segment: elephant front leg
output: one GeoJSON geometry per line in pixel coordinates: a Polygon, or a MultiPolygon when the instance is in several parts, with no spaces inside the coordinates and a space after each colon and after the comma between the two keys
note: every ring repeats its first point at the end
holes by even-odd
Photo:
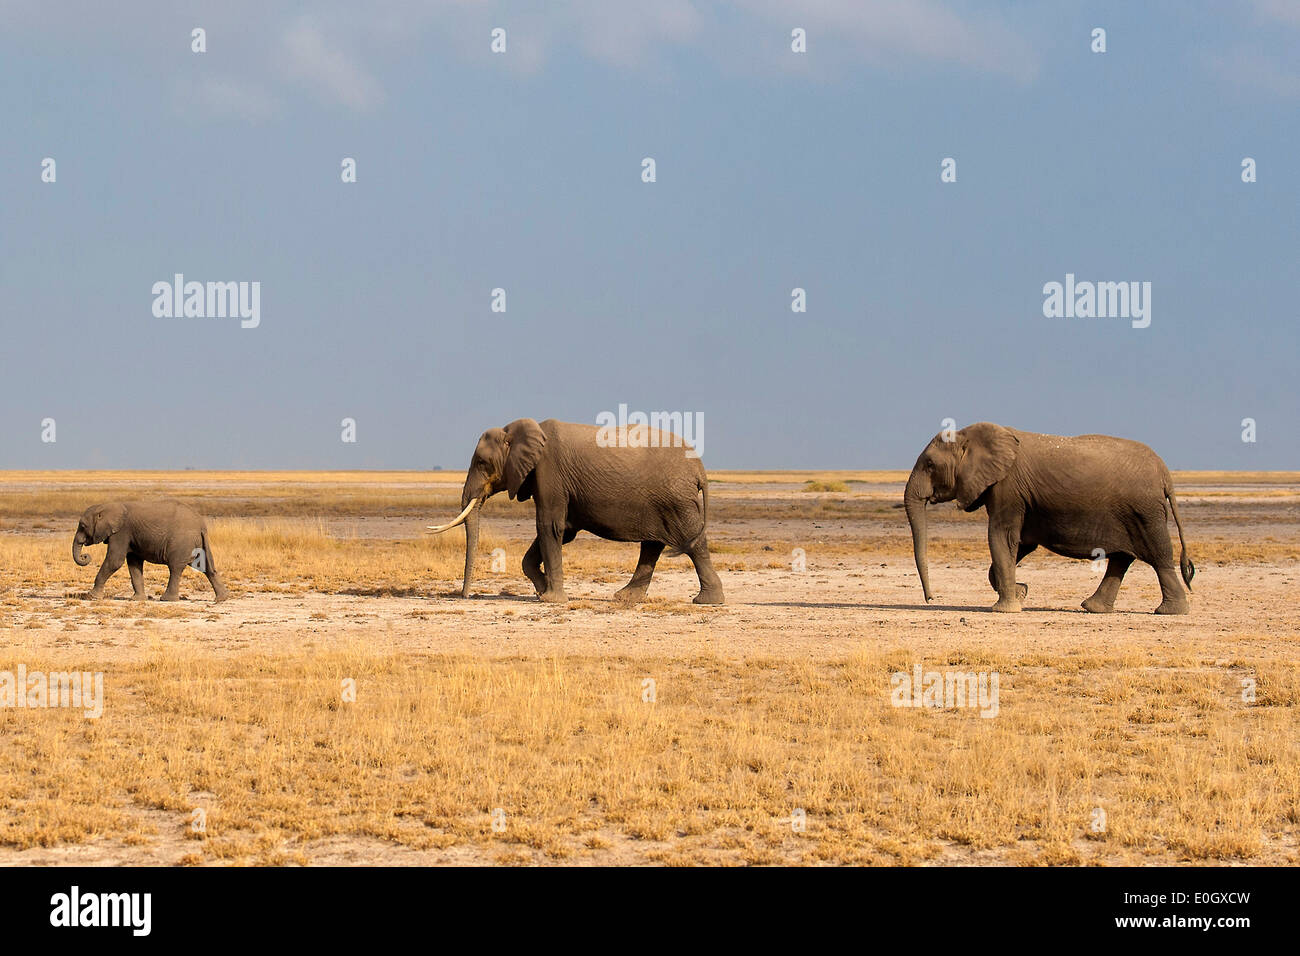
{"type": "MultiPolygon", "coordinates": [[[[1016,564],[1017,569],[1023,558],[1036,549],[1037,545],[1021,541],[1017,549],[1016,564]]],[[[1026,583],[1016,582],[1017,595],[1022,602],[1027,597],[1028,587],[1026,583]]],[[[988,577],[991,586],[996,592],[998,589],[994,566],[990,565],[988,577]]]]}
{"type": "Polygon", "coordinates": [[[647,593],[655,566],[665,547],[664,543],[647,541],[641,543],[638,564],[630,582],[615,594],[615,599],[629,604],[642,600],[647,593]]]}
{"type": "Polygon", "coordinates": [[[546,586],[545,591],[539,593],[539,600],[550,603],[567,603],[567,595],[564,589],[562,551],[563,520],[556,524],[549,522],[543,526],[539,519],[538,540],[541,552],[546,586]]]}
{"type": "Polygon", "coordinates": [[[1131,555],[1120,553],[1109,553],[1107,557],[1107,566],[1102,580],[1093,594],[1081,604],[1082,608],[1092,613],[1110,613],[1114,611],[1114,606],[1123,579],[1134,559],[1131,555]]]}
{"type": "Polygon", "coordinates": [[[143,570],[144,560],[141,555],[132,553],[127,556],[126,560],[133,590],[133,601],[147,601],[147,596],[144,586],[143,577],[143,570]]]}
{"type": "Polygon", "coordinates": [[[1020,612],[1022,597],[1015,580],[1016,557],[1019,549],[1019,523],[1011,524],[996,523],[990,519],[988,537],[992,561],[990,572],[990,581],[999,595],[999,600],[991,607],[994,612],[1020,612]]]}
{"type": "Polygon", "coordinates": [[[542,553],[538,538],[535,538],[523,557],[522,570],[526,576],[534,586],[538,595],[542,595],[547,589],[547,582],[541,566],[542,558],[542,553]]]}
{"type": "Polygon", "coordinates": [[[95,584],[85,596],[96,602],[104,595],[104,585],[108,583],[108,579],[117,574],[118,568],[122,567],[122,562],[126,560],[126,549],[109,540],[108,553],[104,555],[104,563],[99,565],[99,572],[95,576],[95,584]]]}

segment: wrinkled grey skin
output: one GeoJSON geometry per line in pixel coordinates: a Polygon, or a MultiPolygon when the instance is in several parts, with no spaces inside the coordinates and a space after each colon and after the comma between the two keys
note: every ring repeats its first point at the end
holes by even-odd
{"type": "Polygon", "coordinates": [[[462,520],[466,527],[466,553],[462,596],[469,597],[483,501],[504,490],[512,500],[535,500],[537,536],[523,557],[522,568],[544,602],[566,602],[561,548],[583,530],[610,540],[640,543],[640,557],[632,580],[616,594],[619,600],[636,602],[646,595],[656,563],[666,546],[691,558],[701,587],[695,604],[724,604],[722,585],[712,565],[706,538],[708,480],[699,458],[685,456],[686,447],[664,447],[672,438],[661,432],[660,447],[600,447],[595,426],[547,420],[520,419],[502,428],[492,428],[482,434],[471,460],[461,499],[462,509],[475,505],[462,520]]]}
{"type": "Polygon", "coordinates": [[[1156,614],[1185,614],[1190,603],[1175,569],[1165,507],[1166,499],[1179,533],[1181,574],[1189,592],[1195,569],[1187,554],[1171,476],[1164,462],[1145,444],[1103,435],[1068,437],[1027,433],[983,421],[958,431],[946,443],[938,434],[920,455],[905,488],[904,503],[911,528],[916,564],[927,603],[933,598],[928,579],[926,505],[954,500],[968,513],[984,506],[989,518],[988,537],[992,561],[988,579],[999,596],[993,611],[1019,611],[1028,587],[1015,581],[1016,564],[1039,546],[1066,557],[1092,559],[1096,548],[1105,553],[1108,565],[1099,587],[1081,606],[1091,612],[1111,612],[1125,573],[1136,558],[1153,565],[1163,594],[1156,614]]]}
{"type": "Polygon", "coordinates": [[[92,506],[82,514],[72,546],[73,561],[83,567],[90,563],[90,555],[83,553],[84,546],[107,543],[107,553],[87,598],[101,598],[106,581],[127,562],[136,602],[147,600],[143,580],[144,562],[168,565],[170,576],[166,590],[160,599],[164,601],[178,601],[181,576],[187,564],[202,567],[219,603],[227,598],[227,590],[216,569],[204,519],[189,507],[167,500],[112,502],[92,506]]]}

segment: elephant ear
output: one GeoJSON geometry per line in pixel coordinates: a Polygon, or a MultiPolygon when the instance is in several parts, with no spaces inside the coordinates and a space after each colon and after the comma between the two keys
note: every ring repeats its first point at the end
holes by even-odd
{"type": "Polygon", "coordinates": [[[990,486],[1004,477],[1018,456],[1019,441],[1013,432],[1002,426],[986,422],[970,425],[957,434],[962,445],[956,471],[956,497],[958,505],[964,510],[968,510],[990,486]]]}
{"type": "Polygon", "coordinates": [[[515,420],[505,427],[508,451],[504,466],[504,476],[510,499],[514,499],[518,496],[521,486],[535,468],[546,445],[546,437],[538,423],[530,418],[515,420]]]}
{"type": "Polygon", "coordinates": [[[93,517],[92,534],[92,540],[98,543],[106,540],[121,529],[125,515],[125,506],[118,504],[110,504],[97,508],[93,517]]]}

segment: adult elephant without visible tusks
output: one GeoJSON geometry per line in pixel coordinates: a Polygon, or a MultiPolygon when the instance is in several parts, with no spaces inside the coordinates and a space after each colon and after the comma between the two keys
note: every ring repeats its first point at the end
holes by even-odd
{"type": "Polygon", "coordinates": [[[94,599],[101,598],[106,581],[126,562],[128,566],[135,600],[146,600],[143,579],[144,562],[167,565],[170,572],[168,585],[160,601],[179,600],[179,585],[185,566],[192,566],[204,573],[213,588],[216,602],[226,600],[227,590],[215,567],[204,518],[190,508],[174,501],[152,500],[139,502],[112,502],[89,507],[82,515],[72,544],[72,556],[78,566],[86,566],[92,560],[83,550],[84,546],[107,543],[106,556],[87,597],[94,599]]]}
{"type": "Polygon", "coordinates": [[[988,578],[999,596],[993,611],[1019,611],[1028,586],[1015,582],[1016,564],[1039,546],[1071,558],[1107,557],[1106,573],[1094,594],[1081,604],[1086,611],[1111,612],[1125,573],[1136,558],[1154,566],[1163,597],[1155,613],[1180,614],[1189,612],[1189,601],[1174,566],[1165,505],[1167,501],[1177,528],[1181,547],[1180,568],[1189,591],[1195,570],[1187,554],[1171,476],[1164,462],[1143,443],[1102,435],[1067,437],[1028,433],[985,422],[935,437],[918,458],[905,487],[904,503],[911,528],[916,565],[927,603],[932,599],[927,566],[927,505],[954,500],[968,513],[985,506],[989,518],[988,537],[992,561],[988,578]]]}
{"type": "Polygon", "coordinates": [[[462,596],[469,597],[477,547],[481,506],[491,496],[505,490],[511,499],[535,500],[537,536],[523,557],[522,568],[544,602],[565,602],[561,548],[583,530],[614,541],[640,542],[640,559],[631,581],[616,594],[620,600],[637,601],[646,595],[656,562],[667,546],[691,558],[701,585],[695,604],[723,604],[723,589],[711,562],[706,536],[708,480],[701,462],[678,437],[647,429],[630,437],[629,430],[619,431],[613,443],[596,426],[525,418],[483,433],[474,452],[463,489],[460,514],[450,523],[428,529],[436,534],[464,524],[467,532],[462,596]]]}

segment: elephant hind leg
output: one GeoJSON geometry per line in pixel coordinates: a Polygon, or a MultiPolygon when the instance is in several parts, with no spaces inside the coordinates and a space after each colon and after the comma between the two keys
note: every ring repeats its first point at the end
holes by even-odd
{"type": "Polygon", "coordinates": [[[700,585],[700,591],[694,599],[693,603],[704,605],[721,605],[725,603],[721,581],[713,567],[705,536],[702,534],[687,552],[696,570],[700,585]]]}
{"type": "Polygon", "coordinates": [[[1172,546],[1167,526],[1163,500],[1158,508],[1154,507],[1136,529],[1134,536],[1139,558],[1152,565],[1157,574],[1162,594],[1162,602],[1154,611],[1159,614],[1185,614],[1190,612],[1190,603],[1175,565],[1172,546]]]}
{"type": "Polygon", "coordinates": [[[662,542],[646,541],[641,543],[638,564],[630,582],[616,593],[616,599],[628,603],[642,600],[647,593],[655,566],[665,547],[662,542]]]}
{"type": "Polygon", "coordinates": [[[143,580],[143,571],[144,559],[139,553],[128,553],[126,560],[133,590],[133,601],[147,601],[147,595],[145,591],[143,580]]]}
{"type": "Polygon", "coordinates": [[[215,568],[210,567],[204,573],[214,591],[214,603],[220,603],[228,598],[228,591],[219,573],[215,568]]]}
{"type": "Polygon", "coordinates": [[[1154,611],[1158,614],[1190,614],[1190,603],[1178,574],[1171,560],[1167,565],[1155,567],[1162,593],[1162,602],[1154,611]]]}
{"type": "Polygon", "coordinates": [[[1114,611],[1114,606],[1124,576],[1135,559],[1132,555],[1115,552],[1107,555],[1107,566],[1102,580],[1093,594],[1081,604],[1082,608],[1093,613],[1110,613],[1114,611]]]}
{"type": "Polygon", "coordinates": [[[194,559],[190,566],[203,573],[214,591],[214,603],[219,603],[227,599],[228,593],[223,580],[215,565],[215,561],[206,537],[205,531],[201,542],[202,546],[194,556],[194,559]]]}
{"type": "Polygon", "coordinates": [[[164,593],[160,596],[159,600],[164,601],[175,601],[179,600],[179,589],[182,575],[186,564],[182,563],[179,564],[173,563],[169,565],[169,578],[167,586],[164,593]]]}

